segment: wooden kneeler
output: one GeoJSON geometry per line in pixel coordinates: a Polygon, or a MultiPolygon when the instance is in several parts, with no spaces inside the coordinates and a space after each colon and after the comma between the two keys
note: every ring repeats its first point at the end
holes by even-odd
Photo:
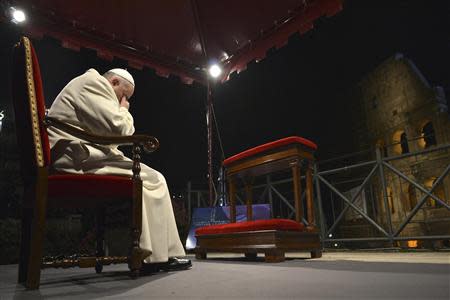
{"type": "Polygon", "coordinates": [[[322,251],[319,234],[315,224],[313,201],[312,164],[314,160],[313,154],[317,147],[313,142],[300,137],[288,137],[244,151],[225,160],[224,165],[226,169],[230,207],[230,215],[231,223],[201,227],[196,230],[197,245],[195,251],[197,259],[207,259],[207,252],[227,252],[244,253],[247,258],[256,258],[257,253],[264,253],[266,262],[280,262],[285,261],[285,252],[310,251],[312,259],[322,257],[322,251]],[[262,220],[252,220],[252,182],[255,177],[272,173],[285,169],[291,169],[293,180],[293,188],[295,204],[295,220],[280,219],[262,220]],[[242,179],[245,183],[247,211],[247,221],[236,223],[236,179],[242,179]],[[306,168],[306,214],[307,225],[303,221],[304,210],[301,199],[302,192],[301,179],[301,167],[306,168]]]}

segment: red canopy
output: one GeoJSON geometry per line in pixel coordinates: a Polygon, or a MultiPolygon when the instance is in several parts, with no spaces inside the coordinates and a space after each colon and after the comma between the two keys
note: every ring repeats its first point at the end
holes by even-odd
{"type": "Polygon", "coordinates": [[[214,61],[221,63],[225,71],[223,79],[226,80],[232,72],[244,70],[249,61],[263,59],[269,48],[283,46],[294,32],[304,33],[313,27],[313,22],[319,17],[333,15],[342,9],[342,0],[226,0],[117,1],[87,0],[72,1],[54,0],[16,0],[17,6],[26,10],[28,18],[25,31],[33,37],[37,38],[48,35],[61,40],[64,47],[75,49],[82,47],[95,49],[99,57],[110,60],[115,57],[127,60],[130,67],[140,69],[145,66],[154,69],[160,76],[178,75],[184,83],[191,83],[195,80],[201,83],[206,82],[204,68],[214,61]]]}

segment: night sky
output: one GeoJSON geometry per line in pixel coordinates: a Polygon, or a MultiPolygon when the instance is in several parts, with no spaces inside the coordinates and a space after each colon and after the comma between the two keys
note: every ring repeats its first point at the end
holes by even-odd
{"type": "MultiPolygon", "coordinates": [[[[226,157],[251,147],[276,139],[292,135],[304,136],[319,145],[318,160],[328,158],[351,151],[350,145],[352,125],[349,121],[348,91],[366,74],[386,59],[399,51],[414,62],[431,84],[443,86],[448,96],[450,92],[450,1],[443,0],[419,1],[368,1],[348,0],[340,14],[333,17],[318,19],[313,30],[301,36],[297,34],[291,37],[286,47],[270,50],[266,58],[258,63],[250,63],[246,71],[232,77],[228,82],[216,86],[214,92],[215,111],[226,157]]],[[[129,69],[135,78],[137,88],[131,103],[131,112],[134,116],[137,133],[147,133],[158,137],[162,145],[158,152],[144,158],[144,162],[165,174],[170,187],[174,190],[182,189],[189,180],[200,182],[206,180],[207,166],[207,153],[205,107],[206,90],[202,85],[184,85],[177,77],[163,78],[156,76],[154,71],[149,69],[137,70],[129,69]]],[[[92,67],[102,72],[114,67],[126,67],[126,62],[119,60],[109,62],[98,59],[94,51],[86,49],[77,52],[62,48],[56,40],[45,38],[34,43],[40,62],[46,100],[48,106],[68,81],[92,67]]],[[[10,89],[11,47],[18,39],[19,34],[15,26],[1,23],[0,28],[0,62],[3,71],[0,76],[0,80],[3,93],[0,99],[0,110],[7,110],[7,119],[12,117],[10,89]]],[[[221,154],[216,138],[214,155],[216,167],[220,165],[221,154]]]]}

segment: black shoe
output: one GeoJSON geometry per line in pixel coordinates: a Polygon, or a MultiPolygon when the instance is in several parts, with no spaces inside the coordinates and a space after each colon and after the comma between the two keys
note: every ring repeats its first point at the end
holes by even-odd
{"type": "Polygon", "coordinates": [[[158,269],[159,267],[159,270],[168,272],[173,271],[177,271],[190,269],[192,266],[191,260],[182,258],[172,257],[174,258],[169,258],[168,262],[159,264],[158,269]]]}

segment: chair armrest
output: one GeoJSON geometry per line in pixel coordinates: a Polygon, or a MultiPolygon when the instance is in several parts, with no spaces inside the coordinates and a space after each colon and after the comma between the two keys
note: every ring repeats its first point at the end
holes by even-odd
{"type": "Polygon", "coordinates": [[[119,136],[105,136],[97,135],[92,133],[78,128],[49,116],[46,116],[43,121],[45,126],[48,127],[52,126],[70,134],[76,137],[89,142],[97,144],[106,145],[110,145],[114,144],[119,145],[138,145],[142,146],[147,153],[153,152],[159,148],[159,142],[156,137],[145,135],[119,136]]]}

